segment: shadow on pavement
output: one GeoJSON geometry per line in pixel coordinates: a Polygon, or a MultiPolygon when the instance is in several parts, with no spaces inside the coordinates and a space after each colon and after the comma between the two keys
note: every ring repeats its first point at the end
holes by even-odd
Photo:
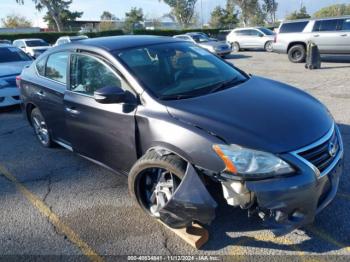
{"type": "Polygon", "coordinates": [[[237,53],[233,53],[224,57],[226,58],[224,59],[245,59],[253,57],[251,56],[245,55],[237,53]]]}

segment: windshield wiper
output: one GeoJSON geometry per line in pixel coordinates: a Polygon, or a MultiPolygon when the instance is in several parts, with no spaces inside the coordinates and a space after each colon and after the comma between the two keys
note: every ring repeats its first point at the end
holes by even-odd
{"type": "Polygon", "coordinates": [[[195,97],[197,95],[183,94],[177,94],[175,95],[165,95],[158,97],[162,100],[179,100],[189,98],[195,97]]]}
{"type": "Polygon", "coordinates": [[[232,87],[238,85],[247,81],[247,79],[241,79],[237,80],[237,78],[233,78],[233,79],[226,81],[220,83],[215,86],[209,93],[213,93],[232,87]]]}

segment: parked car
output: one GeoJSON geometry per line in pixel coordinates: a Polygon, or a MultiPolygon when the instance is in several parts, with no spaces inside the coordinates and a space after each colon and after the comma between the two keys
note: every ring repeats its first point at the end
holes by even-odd
{"type": "Polygon", "coordinates": [[[34,58],[36,58],[50,48],[50,45],[45,41],[41,39],[18,39],[13,42],[13,45],[19,48],[27,54],[34,58]]]}
{"type": "Polygon", "coordinates": [[[242,49],[263,49],[269,52],[273,52],[273,45],[275,34],[274,32],[266,28],[260,27],[254,27],[250,28],[237,28],[231,31],[231,32],[227,37],[227,42],[231,44],[233,51],[239,52],[242,49]]]}
{"type": "Polygon", "coordinates": [[[219,185],[228,204],[257,213],[274,228],[275,235],[284,234],[313,221],[316,214],[325,208],[336,195],[343,164],[343,150],[342,139],[337,126],[325,106],[307,93],[291,86],[261,77],[251,76],[193,43],[172,38],[149,36],[121,36],[90,39],[53,48],[22,72],[19,83],[23,102],[23,111],[32,126],[39,141],[44,147],[49,147],[56,143],[90,160],[115,172],[127,175],[131,195],[145,212],[174,228],[186,227],[194,221],[208,225],[214,218],[218,200],[209,193],[208,186],[219,185]]]}
{"type": "Polygon", "coordinates": [[[4,39],[0,39],[0,44],[6,44],[11,45],[11,41],[9,40],[4,39]]]}
{"type": "Polygon", "coordinates": [[[222,57],[229,55],[232,51],[231,47],[227,43],[215,41],[210,38],[202,33],[186,33],[188,34],[176,35],[175,34],[174,38],[181,39],[186,41],[191,42],[209,51],[222,57]]]}
{"type": "Polygon", "coordinates": [[[65,36],[58,38],[55,44],[53,45],[56,46],[64,44],[78,41],[86,39],[88,39],[88,37],[84,35],[80,35],[78,36],[65,36]]]}
{"type": "Polygon", "coordinates": [[[15,105],[20,103],[20,97],[19,90],[16,85],[16,77],[19,76],[23,68],[31,64],[33,59],[19,49],[11,45],[0,44],[0,107],[5,107],[15,105]]]}
{"type": "Polygon", "coordinates": [[[306,56],[306,50],[308,42],[313,41],[318,47],[321,54],[350,54],[350,16],[346,17],[319,19],[288,21],[281,23],[273,47],[275,52],[288,54],[289,60],[294,63],[300,63],[305,62],[306,56]]]}

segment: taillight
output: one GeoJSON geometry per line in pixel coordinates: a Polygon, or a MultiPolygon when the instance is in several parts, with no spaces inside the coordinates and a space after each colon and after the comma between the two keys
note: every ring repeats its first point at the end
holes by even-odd
{"type": "Polygon", "coordinates": [[[16,84],[18,88],[20,88],[21,78],[21,76],[16,76],[16,84]]]}

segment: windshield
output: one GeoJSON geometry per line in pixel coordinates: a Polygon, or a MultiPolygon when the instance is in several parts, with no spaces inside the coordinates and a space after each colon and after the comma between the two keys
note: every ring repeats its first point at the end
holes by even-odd
{"type": "Polygon", "coordinates": [[[27,46],[30,47],[44,46],[48,46],[48,43],[42,40],[27,40],[26,43],[27,46]]]}
{"type": "Polygon", "coordinates": [[[247,80],[247,76],[209,52],[201,48],[189,43],[172,43],[168,44],[161,44],[115,52],[115,56],[127,66],[136,78],[140,80],[147,90],[161,99],[178,99],[198,96],[214,92],[234,86],[247,80]]]}
{"type": "Polygon", "coordinates": [[[6,48],[0,48],[0,63],[12,62],[27,61],[31,61],[32,59],[30,57],[20,50],[14,47],[10,47],[6,48]]]}
{"type": "Polygon", "coordinates": [[[266,35],[274,35],[275,33],[269,29],[265,28],[259,28],[260,32],[261,31],[266,35]]]}
{"type": "Polygon", "coordinates": [[[200,43],[205,42],[209,42],[210,40],[207,36],[200,34],[196,35],[191,35],[191,36],[195,42],[200,43]]]}

